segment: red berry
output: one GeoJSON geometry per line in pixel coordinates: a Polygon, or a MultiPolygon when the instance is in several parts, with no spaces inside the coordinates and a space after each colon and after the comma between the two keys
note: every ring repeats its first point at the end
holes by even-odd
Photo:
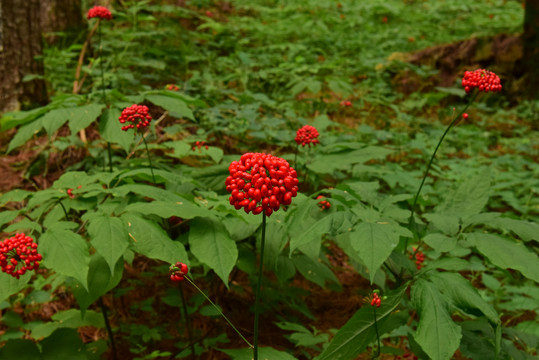
{"type": "Polygon", "coordinates": [[[295,139],[296,143],[299,145],[305,146],[306,145],[311,146],[311,144],[314,146],[319,143],[318,136],[319,138],[319,133],[315,127],[309,125],[305,125],[297,131],[295,139]]]}
{"type": "Polygon", "coordinates": [[[478,88],[479,91],[489,92],[490,91],[495,92],[502,91],[502,86],[499,77],[494,73],[484,69],[478,69],[473,71],[465,71],[463,78],[461,83],[467,93],[468,93],[474,88],[478,88]]]}
{"type": "Polygon", "coordinates": [[[462,118],[466,120],[467,118],[468,120],[469,115],[467,113],[463,113],[462,116],[462,118]]]}
{"type": "Polygon", "coordinates": [[[39,266],[39,262],[43,257],[37,253],[37,245],[32,238],[22,233],[0,242],[0,267],[2,271],[18,279],[20,276],[25,274],[27,270],[36,270],[39,266]]]}
{"type": "Polygon", "coordinates": [[[130,122],[132,124],[125,125],[120,128],[124,131],[128,130],[136,127],[138,131],[148,126],[152,118],[149,114],[149,110],[147,106],[135,104],[131,106],[124,109],[121,114],[118,121],[122,124],[128,123],[130,122]]]}
{"type": "Polygon", "coordinates": [[[106,20],[110,20],[112,19],[112,15],[110,11],[105,7],[101,6],[95,6],[89,10],[87,14],[87,19],[96,18],[96,17],[102,19],[106,20]]]}

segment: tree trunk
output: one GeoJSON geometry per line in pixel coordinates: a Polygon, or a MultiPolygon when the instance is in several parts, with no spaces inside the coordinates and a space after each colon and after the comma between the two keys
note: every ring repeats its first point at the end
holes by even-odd
{"type": "Polygon", "coordinates": [[[525,5],[524,30],[522,37],[523,45],[523,69],[525,78],[524,89],[525,94],[529,99],[537,99],[537,89],[539,82],[539,0],[526,0],[525,5]]]}
{"type": "Polygon", "coordinates": [[[86,25],[83,21],[81,10],[81,0],[41,0],[41,23],[42,31],[47,41],[50,43],[54,42],[58,38],[52,33],[57,32],[61,32],[66,33],[68,43],[79,35],[86,25]]]}
{"type": "Polygon", "coordinates": [[[43,65],[41,61],[36,61],[35,57],[42,54],[42,47],[40,11],[40,0],[0,0],[0,112],[17,110],[21,108],[28,108],[33,106],[46,104],[47,100],[46,86],[43,79],[35,79],[23,82],[24,77],[31,74],[43,75],[43,65]]]}

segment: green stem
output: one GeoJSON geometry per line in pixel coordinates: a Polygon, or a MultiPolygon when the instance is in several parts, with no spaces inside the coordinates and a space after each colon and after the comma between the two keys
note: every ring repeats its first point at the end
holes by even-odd
{"type": "Polygon", "coordinates": [[[154,174],[153,167],[150,154],[146,140],[144,135],[142,135],[143,140],[145,145],[146,150],[149,160],[150,168],[152,176],[153,181],[154,185],[156,182],[154,174]]]}
{"type": "Polygon", "coordinates": [[[258,360],[258,347],[259,325],[259,319],[260,307],[259,309],[260,301],[260,293],[262,278],[264,259],[264,254],[266,226],[266,216],[263,212],[262,231],[262,235],[260,248],[260,262],[258,275],[258,279],[256,287],[255,300],[255,309],[254,332],[254,338],[253,359],[258,360]]]}
{"type": "Polygon", "coordinates": [[[62,208],[65,216],[66,221],[69,221],[68,214],[66,209],[61,200],[58,200],[58,202],[62,208]]]}
{"type": "Polygon", "coordinates": [[[101,309],[106,327],[108,334],[112,350],[113,355],[113,359],[116,360],[118,359],[113,335],[111,326],[110,325],[107,314],[106,308],[102,299],[102,297],[98,298],[98,303],[101,309]]]}
{"type": "Polygon", "coordinates": [[[299,149],[299,145],[298,143],[296,149],[295,153],[294,162],[294,167],[292,168],[296,169],[297,161],[297,157],[299,149]]]}
{"type": "MultiPolygon", "coordinates": [[[[105,90],[104,72],[102,59],[100,58],[100,62],[99,60],[100,66],[101,80],[102,82],[101,84],[103,101],[107,106],[107,100],[105,90]]],[[[101,48],[101,20],[99,20],[100,22],[98,26],[98,39],[99,57],[102,57],[101,56],[102,49],[101,48]]]]}
{"type": "Polygon", "coordinates": [[[374,324],[377,340],[377,351],[373,358],[376,358],[380,356],[380,338],[377,323],[376,306],[372,306],[373,310],[374,318],[374,324]]]}
{"type": "Polygon", "coordinates": [[[187,328],[188,337],[190,344],[191,352],[192,354],[191,356],[194,360],[195,354],[194,342],[193,339],[192,334],[191,325],[189,320],[187,307],[183,290],[182,284],[180,282],[179,284],[179,288],[183,311],[184,313],[186,326],[187,328]]]}
{"type": "Polygon", "coordinates": [[[227,322],[235,331],[246,343],[249,347],[249,348],[253,348],[253,346],[239,331],[232,323],[223,313],[220,309],[192,280],[187,276],[185,276],[185,279],[192,285],[204,296],[206,300],[210,302],[210,303],[227,322]]]}
{"type": "MultiPolygon", "coordinates": [[[[462,115],[476,98],[479,92],[476,92],[470,99],[468,103],[454,118],[446,129],[442,136],[438,142],[434,151],[428,163],[423,177],[414,199],[409,218],[408,225],[409,230],[411,231],[414,237],[414,241],[417,237],[417,233],[415,227],[414,214],[415,214],[417,202],[421,191],[428,175],[432,164],[439,148],[445,137],[453,126],[457,123],[460,119],[462,115]]],[[[406,238],[405,243],[404,250],[404,254],[406,254],[408,242],[408,238],[406,238]]],[[[421,242],[418,246],[420,246],[421,242]]]]}
{"type": "Polygon", "coordinates": [[[112,163],[112,151],[110,142],[107,142],[107,146],[109,162],[109,172],[111,173],[113,172],[112,163]]]}

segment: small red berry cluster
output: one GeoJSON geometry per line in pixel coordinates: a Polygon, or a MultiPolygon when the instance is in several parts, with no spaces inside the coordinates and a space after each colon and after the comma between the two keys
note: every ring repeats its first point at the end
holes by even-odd
{"type": "Polygon", "coordinates": [[[2,271],[18,279],[29,270],[35,270],[39,267],[39,263],[42,259],[42,255],[37,252],[37,245],[30,236],[26,236],[23,232],[12,237],[0,242],[0,266],[2,271]]]}
{"type": "Polygon", "coordinates": [[[203,146],[204,146],[206,150],[210,147],[204,142],[206,141],[196,141],[195,144],[196,145],[192,147],[192,151],[195,151],[198,147],[199,151],[200,151],[203,146]]]}
{"type": "Polygon", "coordinates": [[[179,89],[179,87],[177,85],[173,84],[169,84],[167,85],[166,86],[166,90],[173,91],[178,91],[179,89]]]}
{"type": "Polygon", "coordinates": [[[188,272],[188,267],[185,263],[178,262],[173,265],[171,265],[169,269],[170,275],[170,280],[176,282],[178,282],[183,281],[188,272]]]}
{"type": "Polygon", "coordinates": [[[381,299],[376,291],[375,293],[374,291],[373,296],[371,302],[370,301],[371,306],[376,306],[378,309],[381,305],[381,299]]]}
{"type": "MultiPolygon", "coordinates": [[[[416,250],[416,248],[414,248],[415,256],[416,261],[415,262],[417,270],[420,270],[422,267],[422,263],[424,262],[425,258],[425,256],[423,252],[419,251],[415,252],[416,250]]],[[[412,255],[414,254],[410,255],[410,259],[412,259],[414,255],[412,255]]]]}
{"type": "Polygon", "coordinates": [[[319,133],[315,127],[309,125],[305,125],[297,131],[295,139],[296,142],[299,146],[300,144],[304,147],[306,145],[313,146],[319,143],[318,136],[319,138],[319,133]]]}
{"type": "Polygon", "coordinates": [[[120,123],[124,124],[130,122],[131,124],[126,125],[121,128],[124,132],[131,128],[137,128],[137,130],[141,130],[149,125],[152,118],[149,114],[149,110],[147,106],[135,104],[129,107],[128,107],[123,110],[119,119],[120,123]]]}
{"type": "Polygon", "coordinates": [[[353,104],[349,101],[341,101],[340,104],[342,107],[351,107],[352,105],[353,104]]]}
{"type": "MultiPolygon", "coordinates": [[[[330,209],[331,205],[328,200],[323,200],[319,202],[318,201],[318,205],[321,209],[322,210],[326,210],[330,209]]],[[[315,199],[320,200],[318,199],[323,199],[326,198],[322,195],[320,195],[315,199]]]]}
{"type": "Polygon", "coordinates": [[[230,164],[229,169],[230,176],[227,177],[225,183],[227,191],[232,194],[229,198],[230,204],[234,206],[237,210],[244,208],[246,213],[252,212],[255,215],[264,212],[268,217],[275,211],[279,210],[281,204],[289,205],[293,197],[297,196],[298,186],[297,173],[289,164],[286,160],[269,154],[261,153],[247,153],[242,155],[239,161],[234,161],[230,164]]]}
{"type": "Polygon", "coordinates": [[[468,93],[474,88],[478,88],[479,91],[489,92],[497,92],[502,90],[502,86],[500,82],[500,78],[494,73],[484,69],[478,69],[473,71],[465,71],[464,76],[461,83],[467,93],[468,93]]]}
{"type": "MultiPolygon", "coordinates": [[[[72,188],[68,188],[67,191],[68,196],[72,199],[76,198],[75,197],[75,196],[72,191],[74,190],[72,188]]],[[[78,188],[76,189],[80,189],[83,187],[80,185],[76,187],[78,188]]]]}
{"type": "Polygon", "coordinates": [[[112,15],[110,11],[105,7],[101,6],[95,6],[89,10],[87,14],[87,19],[96,18],[96,17],[105,20],[110,20],[112,19],[112,15]]]}

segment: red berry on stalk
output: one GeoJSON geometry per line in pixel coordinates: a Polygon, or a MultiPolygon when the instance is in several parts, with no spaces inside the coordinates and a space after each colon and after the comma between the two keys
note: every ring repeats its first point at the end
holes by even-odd
{"type": "Polygon", "coordinates": [[[315,127],[309,125],[305,125],[297,131],[295,139],[296,143],[299,145],[305,146],[306,145],[311,146],[311,144],[314,146],[319,143],[318,136],[319,138],[319,133],[315,127]]]}
{"type": "Polygon", "coordinates": [[[502,90],[502,86],[500,82],[500,78],[494,73],[490,71],[483,69],[479,69],[472,71],[465,71],[463,78],[461,83],[467,93],[469,93],[473,88],[477,88],[478,91],[491,92],[498,92],[502,90]]]}
{"type": "Polygon", "coordinates": [[[105,7],[101,6],[95,6],[89,10],[87,14],[87,19],[95,18],[99,18],[105,20],[110,20],[112,19],[112,15],[110,11],[105,7]]]}
{"type": "Polygon", "coordinates": [[[37,245],[31,237],[26,236],[23,232],[12,237],[0,242],[0,267],[2,271],[18,279],[29,270],[35,270],[39,267],[39,263],[42,259],[42,255],[37,252],[37,245]]]}
{"type": "Polygon", "coordinates": [[[229,169],[230,176],[227,177],[225,183],[226,189],[231,195],[229,199],[230,204],[238,210],[242,208],[248,213],[258,214],[264,212],[266,216],[270,216],[274,211],[278,211],[281,205],[289,205],[294,197],[297,195],[298,187],[297,173],[289,164],[286,160],[266,153],[247,153],[242,155],[239,161],[234,161],[230,164],[229,169]]]}
{"type": "Polygon", "coordinates": [[[170,275],[170,280],[175,282],[179,282],[184,280],[185,277],[188,273],[188,267],[185,263],[178,262],[173,265],[171,265],[169,269],[170,275]]]}
{"type": "Polygon", "coordinates": [[[149,110],[147,106],[135,104],[129,107],[128,107],[123,110],[119,119],[121,124],[128,124],[121,127],[122,130],[125,131],[136,127],[137,130],[141,130],[149,125],[152,118],[149,114],[149,110]]]}
{"type": "Polygon", "coordinates": [[[463,113],[462,116],[462,118],[466,120],[467,118],[468,120],[469,115],[467,113],[463,113]]]}

